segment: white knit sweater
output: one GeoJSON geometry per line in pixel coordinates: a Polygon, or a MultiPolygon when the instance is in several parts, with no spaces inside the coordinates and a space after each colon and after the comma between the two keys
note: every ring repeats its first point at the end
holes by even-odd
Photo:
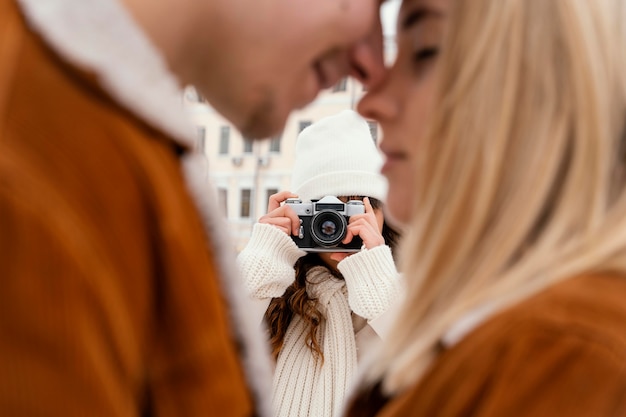
{"type": "MultiPolygon", "coordinates": [[[[339,412],[356,374],[357,352],[371,348],[372,338],[359,337],[359,334],[374,334],[375,327],[368,325],[361,329],[356,329],[354,324],[361,316],[370,322],[384,314],[397,298],[399,290],[398,275],[389,247],[383,245],[369,250],[365,249],[341,261],[338,267],[345,280],[336,279],[326,267],[315,267],[307,272],[307,291],[311,297],[317,298],[322,318],[318,332],[318,342],[323,351],[324,361],[317,360],[306,344],[307,328],[300,316],[294,317],[287,330],[282,349],[277,360],[273,381],[272,404],[277,417],[296,416],[331,417],[339,412]]],[[[254,298],[266,300],[265,307],[273,297],[280,297],[295,278],[294,263],[306,253],[299,249],[289,236],[271,225],[255,224],[249,243],[237,259],[250,295],[254,298]]]]}

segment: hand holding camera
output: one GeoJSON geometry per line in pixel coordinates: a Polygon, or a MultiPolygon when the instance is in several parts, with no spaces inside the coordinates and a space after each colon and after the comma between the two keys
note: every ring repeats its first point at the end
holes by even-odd
{"type": "Polygon", "coordinates": [[[286,199],[285,205],[292,208],[299,218],[298,233],[292,237],[297,246],[308,252],[356,252],[360,250],[363,243],[360,237],[353,235],[351,239],[347,239],[348,231],[348,224],[352,216],[365,213],[363,202],[359,200],[351,200],[345,203],[334,196],[326,196],[317,201],[305,202],[295,198],[286,199]]]}
{"type": "Polygon", "coordinates": [[[283,191],[272,195],[269,198],[267,214],[261,217],[258,222],[265,224],[269,224],[276,227],[289,235],[294,235],[298,233],[299,227],[299,219],[295,212],[287,206],[281,204],[289,198],[296,198],[298,196],[289,191],[283,191]]]}
{"type": "Polygon", "coordinates": [[[319,200],[310,202],[302,202],[292,192],[284,191],[271,196],[268,205],[268,214],[262,217],[258,222],[273,225],[291,236],[297,246],[308,252],[319,252],[348,253],[360,251],[362,247],[371,248],[385,243],[381,234],[378,219],[367,197],[363,201],[352,200],[345,203],[334,196],[327,196],[319,200]]]}

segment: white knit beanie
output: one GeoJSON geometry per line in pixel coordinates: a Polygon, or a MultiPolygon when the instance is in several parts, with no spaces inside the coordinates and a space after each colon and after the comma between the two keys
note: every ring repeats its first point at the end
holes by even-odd
{"type": "Polygon", "coordinates": [[[297,137],[295,161],[292,177],[291,191],[298,195],[303,202],[320,199],[325,196],[368,196],[382,201],[386,198],[387,186],[386,180],[380,173],[382,157],[373,140],[367,122],[353,110],[345,110],[338,114],[321,119],[304,129],[297,137]]]}

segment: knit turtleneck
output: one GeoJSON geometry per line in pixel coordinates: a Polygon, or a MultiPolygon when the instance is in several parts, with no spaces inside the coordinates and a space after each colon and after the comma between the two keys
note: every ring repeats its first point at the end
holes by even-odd
{"type": "Polygon", "coordinates": [[[317,417],[332,416],[342,407],[346,394],[355,375],[357,363],[356,346],[354,337],[345,337],[354,333],[350,309],[345,281],[334,278],[324,267],[312,268],[307,275],[307,291],[310,297],[318,299],[318,308],[323,317],[317,336],[317,342],[322,347],[323,359],[312,352],[306,342],[310,326],[298,315],[294,317],[286,333],[282,349],[278,357],[273,383],[273,406],[278,417],[305,416],[317,417]]]}
{"type": "MultiPolygon", "coordinates": [[[[345,280],[335,278],[327,268],[322,266],[314,267],[307,271],[306,288],[309,297],[317,299],[317,307],[322,316],[317,333],[317,342],[323,353],[323,360],[313,353],[307,342],[310,326],[301,316],[295,315],[287,329],[275,368],[272,400],[275,415],[282,417],[291,416],[331,417],[340,412],[346,395],[350,392],[357,365],[357,340],[353,323],[353,312],[369,322],[386,312],[399,295],[398,276],[389,247],[383,245],[369,250],[365,249],[344,259],[337,265],[345,280]]],[[[276,227],[265,224],[255,224],[251,238],[247,246],[237,257],[248,292],[253,299],[264,300],[282,296],[289,285],[295,281],[294,263],[306,253],[299,249],[290,237],[276,227]]]]}

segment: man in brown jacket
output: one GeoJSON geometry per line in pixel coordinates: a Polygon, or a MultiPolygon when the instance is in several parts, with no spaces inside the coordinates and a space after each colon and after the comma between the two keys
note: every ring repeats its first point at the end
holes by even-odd
{"type": "Polygon", "coordinates": [[[192,83],[248,137],[264,137],[280,131],[290,111],[313,100],[317,93],[351,71],[366,83],[375,84],[383,72],[377,0],[322,0],[305,5],[293,0],[88,0],[0,0],[0,416],[231,416],[268,415],[269,368],[265,345],[254,320],[248,320],[225,232],[216,213],[201,158],[192,152],[194,135],[180,107],[180,87],[192,83]]]}

